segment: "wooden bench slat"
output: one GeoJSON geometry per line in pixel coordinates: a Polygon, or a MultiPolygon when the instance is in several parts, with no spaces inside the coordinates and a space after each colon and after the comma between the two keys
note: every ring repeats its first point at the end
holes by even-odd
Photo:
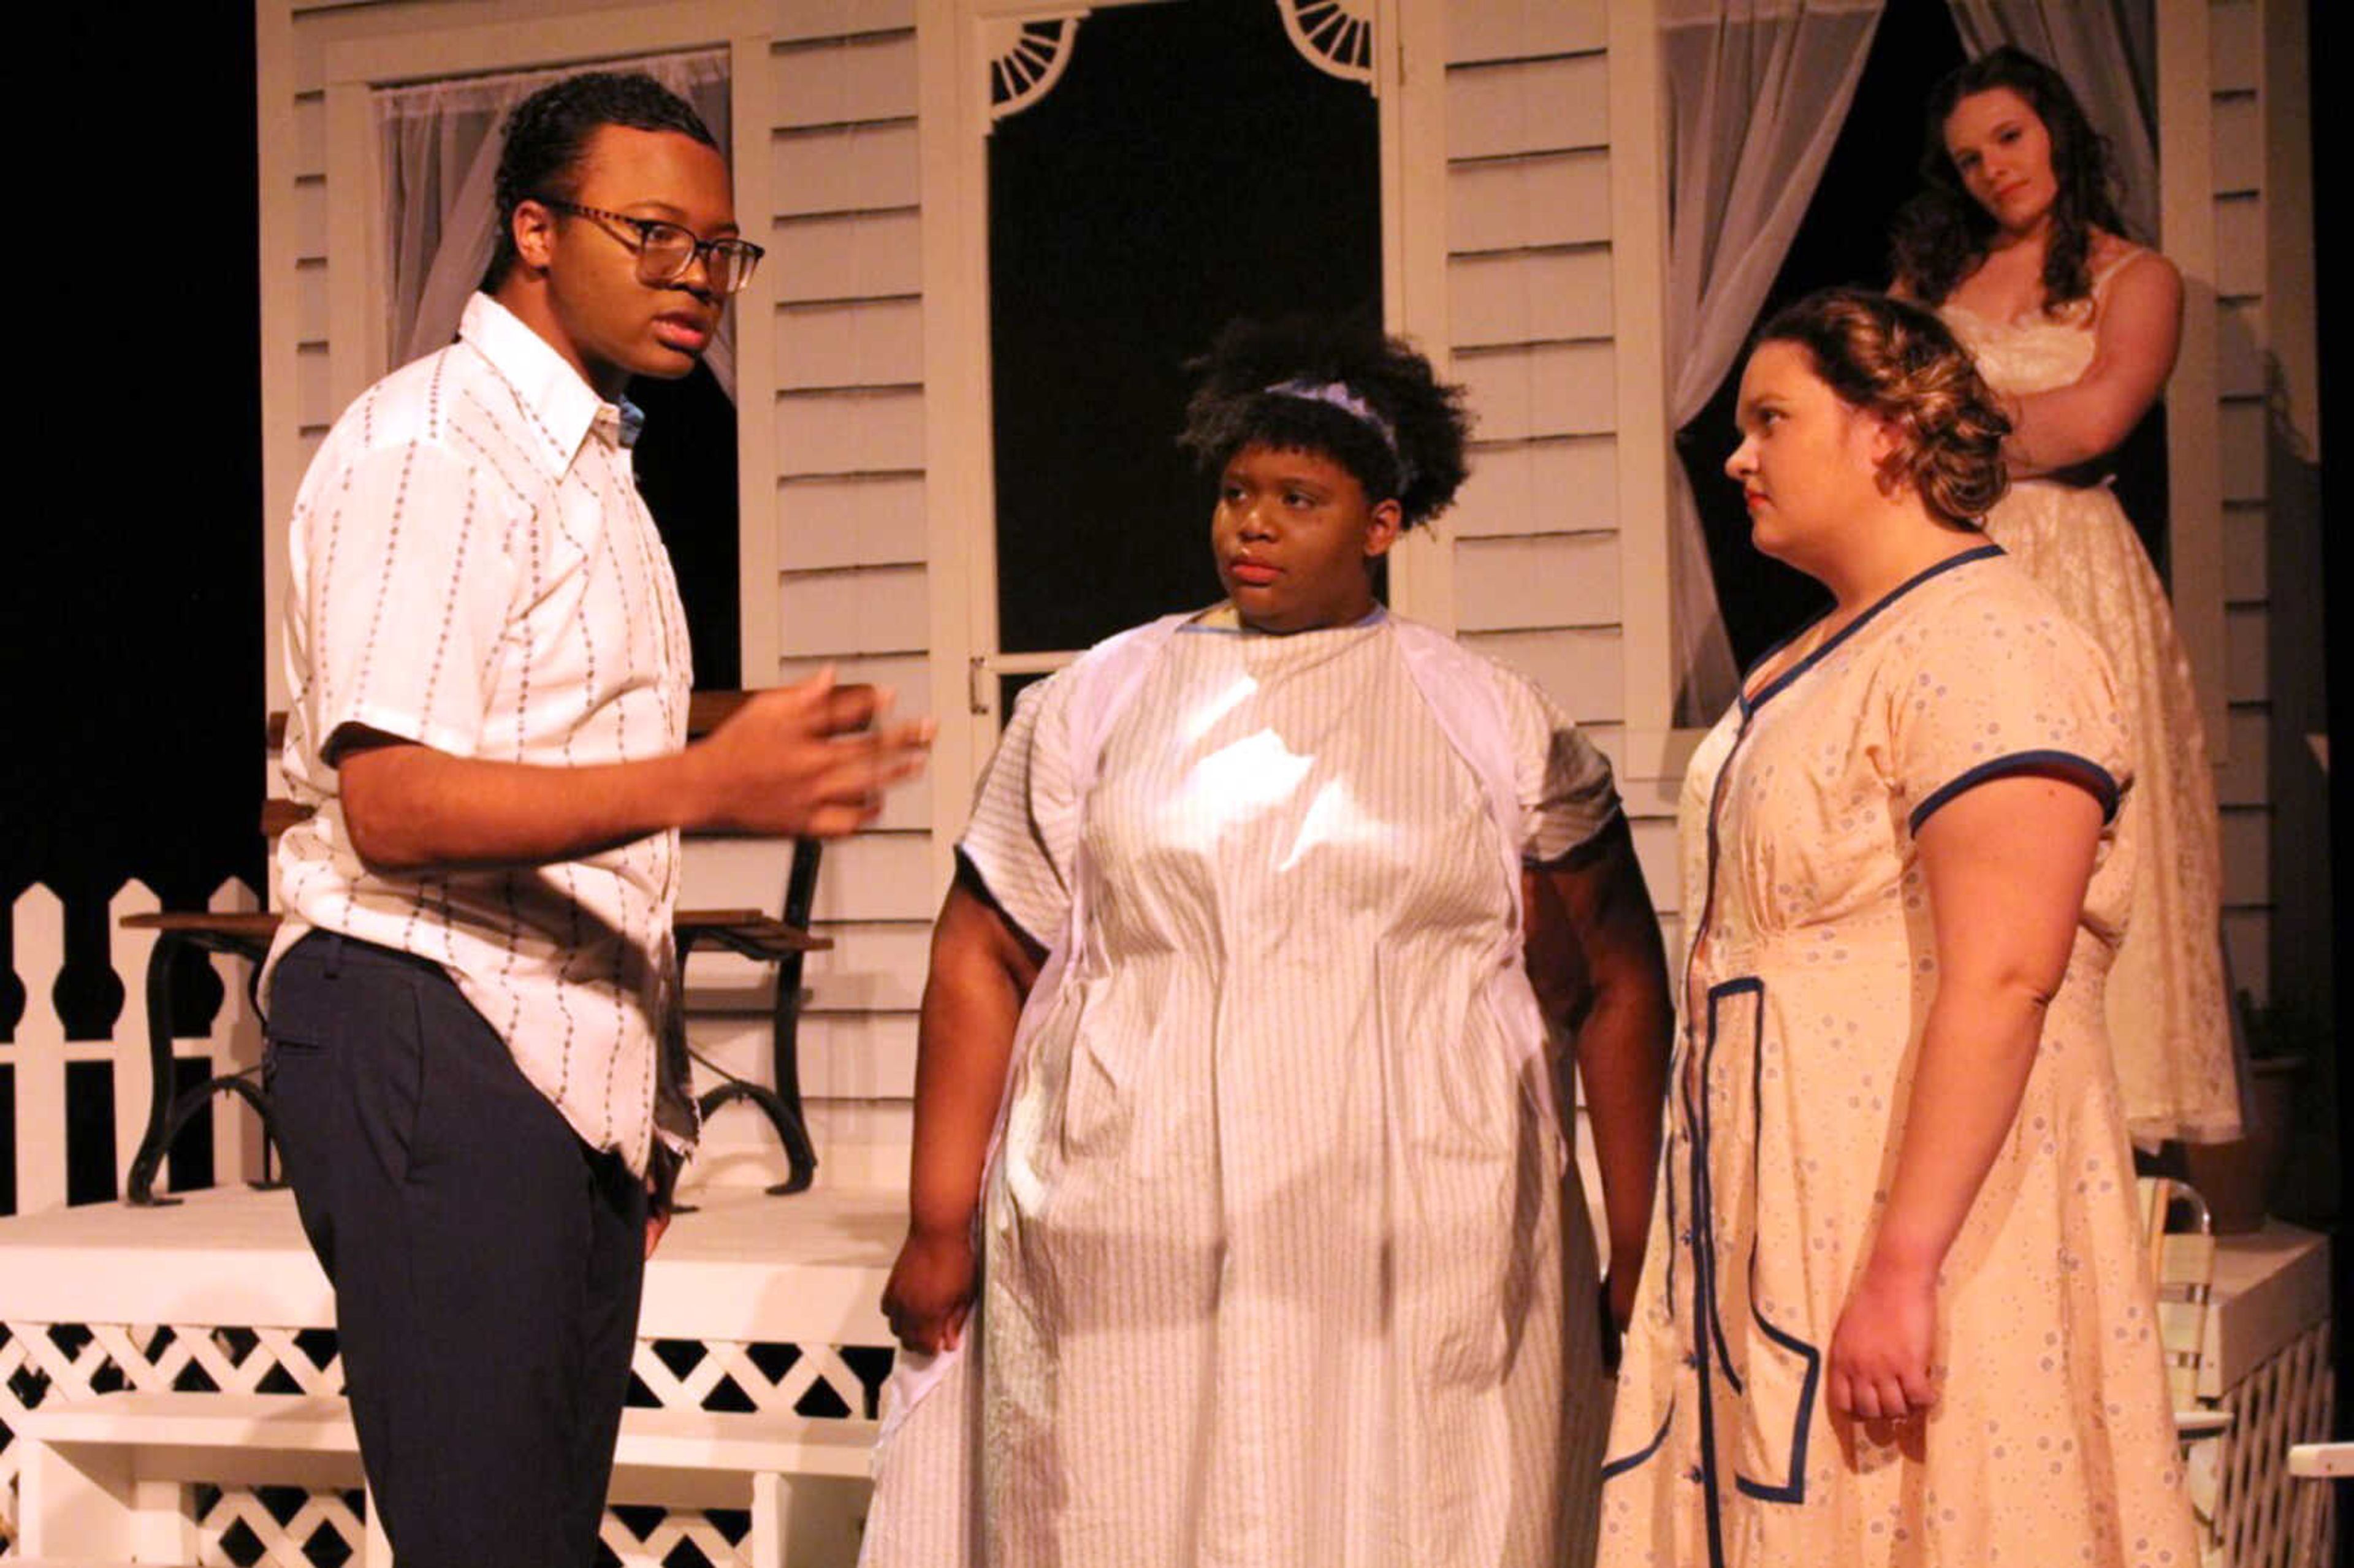
{"type": "MultiPolygon", "coordinates": [[[[727,937],[763,947],[773,953],[822,951],[832,948],[832,940],[784,924],[757,908],[679,911],[673,920],[679,934],[712,938],[727,937]]],[[[120,923],[124,928],[185,933],[203,933],[264,941],[274,935],[282,916],[270,911],[157,911],[125,916],[120,923]]]]}
{"type": "Polygon", "coordinates": [[[316,809],[287,798],[274,796],[264,799],[260,819],[261,832],[266,841],[272,843],[289,829],[307,820],[314,814],[316,809]]]}
{"type": "Polygon", "coordinates": [[[127,916],[119,922],[123,928],[179,932],[197,932],[263,941],[274,935],[281,918],[277,913],[265,911],[162,911],[127,916]]]}
{"type": "Polygon", "coordinates": [[[831,950],[834,941],[790,926],[757,909],[732,910],[689,910],[677,912],[673,918],[674,930],[683,940],[691,937],[748,944],[758,948],[769,957],[781,957],[786,953],[831,950]]]}

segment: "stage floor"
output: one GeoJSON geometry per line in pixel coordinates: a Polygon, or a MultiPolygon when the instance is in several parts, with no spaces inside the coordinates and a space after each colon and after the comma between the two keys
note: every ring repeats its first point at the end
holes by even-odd
{"type": "MultiPolygon", "coordinates": [[[[114,1202],[0,1219],[0,1321],[25,1323],[229,1324],[296,1328],[332,1326],[332,1294],[302,1234],[291,1192],[232,1187],[191,1192],[171,1206],[141,1210],[114,1202]]],[[[697,1209],[676,1218],[650,1265],[641,1320],[641,1337],[888,1346],[878,1299],[905,1227],[905,1197],[899,1190],[821,1186],[803,1193],[772,1198],[757,1188],[709,1185],[686,1193],[697,1209]]]]}

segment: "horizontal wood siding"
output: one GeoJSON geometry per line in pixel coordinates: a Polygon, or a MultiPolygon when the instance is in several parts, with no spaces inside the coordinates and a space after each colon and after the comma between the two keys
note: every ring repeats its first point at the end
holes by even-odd
{"type": "Polygon", "coordinates": [[[1448,349],[1474,415],[1472,477],[1440,527],[1453,542],[1456,626],[1467,642],[1514,663],[1547,687],[1581,722],[1609,726],[1619,720],[1620,694],[1609,232],[1606,21],[1600,3],[1525,2],[1447,8],[1446,120],[1448,349]]]}
{"type": "Polygon", "coordinates": [[[2265,272],[2261,8],[2256,0],[2220,0],[2210,12],[2211,115],[2211,153],[2217,244],[2216,296],[2225,581],[2225,765],[2217,775],[2223,863],[2223,922],[2230,982],[2263,999],[2269,995],[2272,903],[2268,877],[2272,810],[2269,778],[2268,555],[2265,272]]]}
{"type": "Polygon", "coordinates": [[[1442,526],[1453,540],[1456,623],[1464,641],[1535,678],[1613,755],[1654,899],[1674,936],[1674,793],[1623,753],[1624,681],[1616,418],[1617,389],[1612,282],[1608,23],[1602,0],[1524,0],[1520,3],[1447,7],[1447,222],[1449,336],[1456,376],[1467,387],[1475,419],[1472,477],[1442,526]]]}
{"type": "MultiPolygon", "coordinates": [[[[798,680],[830,663],[841,677],[891,687],[902,713],[934,712],[928,662],[929,593],[925,519],[924,314],[920,258],[922,193],[917,151],[917,67],[913,4],[800,5],[804,26],[772,50],[778,122],[769,148],[770,264],[776,267],[776,489],[778,682],[798,680]]],[[[827,850],[813,923],[836,947],[808,960],[799,1046],[813,1129],[832,1179],[903,1180],[907,1097],[913,1092],[915,1017],[938,893],[930,875],[931,792],[920,787],[894,792],[876,828],[827,850]]],[[[767,1057],[767,1017],[732,1020],[721,1013],[698,1022],[697,1037],[758,1067],[767,1057]]]]}

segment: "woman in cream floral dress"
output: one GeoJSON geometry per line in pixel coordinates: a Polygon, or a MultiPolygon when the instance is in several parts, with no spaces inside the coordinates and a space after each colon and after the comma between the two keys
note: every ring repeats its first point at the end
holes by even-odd
{"type": "Polygon", "coordinates": [[[2134,755],[2107,662],[2053,597],[1979,534],[1976,521],[2000,493],[2002,415],[1944,326],[1915,305],[1839,291],[1801,302],[1770,323],[1743,376],[1733,474],[1744,487],[1757,547],[1823,581],[1835,608],[1756,669],[1692,764],[1706,801],[1702,874],[1671,1079],[1669,1147],[1605,1462],[1600,1562],[1607,1568],[2194,1568],[2199,1548],[2183,1495],[2124,1122],[2103,1025],[2103,991],[2129,898],[2133,858],[2115,832],[2134,755]]]}
{"type": "Polygon", "coordinates": [[[2178,351],[2182,289],[2166,258],[2120,238],[2099,139],[2057,73],[2018,49],[1999,48],[1958,69],[1931,94],[1925,191],[1908,207],[1896,233],[1897,291],[1935,306],[2004,401],[2014,428],[2003,450],[2013,484],[1985,528],[2101,644],[2120,681],[2139,783],[2126,822],[2141,864],[2129,933],[2110,987],[2109,1024],[2130,1127],[2137,1141],[2228,1142],[2241,1133],[2240,1098],[2220,943],[2220,855],[2214,785],[2188,662],[2177,638],[2166,592],[2122,508],[2095,470],[2157,401],[2178,351]]]}

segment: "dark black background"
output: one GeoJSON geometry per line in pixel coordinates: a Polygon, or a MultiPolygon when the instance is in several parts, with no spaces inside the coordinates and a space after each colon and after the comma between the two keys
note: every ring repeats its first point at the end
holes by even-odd
{"type": "Polygon", "coordinates": [[[1081,22],[1066,74],[1042,101],[997,122],[989,154],[1000,646],[1010,651],[1075,649],[1167,611],[1209,603],[1221,596],[1207,542],[1213,485],[1174,445],[1190,382],[1182,367],[1229,318],[1310,312],[1380,320],[1379,147],[1375,101],[1364,85],[1328,76],[1299,57],[1269,0],[1188,0],[1185,4],[1100,9],[1081,22]]]}
{"type": "MultiPolygon", "coordinates": [[[[160,7],[131,27],[102,8],[47,8],[10,18],[17,61],[88,92],[87,113],[21,117],[11,225],[16,318],[12,452],[16,511],[0,609],[8,668],[0,686],[0,904],[41,881],[68,906],[67,965],[58,992],[72,1035],[105,1038],[122,997],[108,964],[107,897],[125,878],[143,878],[170,904],[196,907],[228,876],[260,882],[263,649],[253,7],[160,7]]],[[[102,1064],[69,1079],[74,1149],[100,1150],[94,1173],[76,1160],[75,1198],[112,1192],[111,1097],[102,1064]]],[[[13,1086],[0,1071],[0,1213],[14,1209],[13,1086]]],[[[26,1002],[12,961],[0,964],[0,1026],[12,1030],[26,1002]]]]}

